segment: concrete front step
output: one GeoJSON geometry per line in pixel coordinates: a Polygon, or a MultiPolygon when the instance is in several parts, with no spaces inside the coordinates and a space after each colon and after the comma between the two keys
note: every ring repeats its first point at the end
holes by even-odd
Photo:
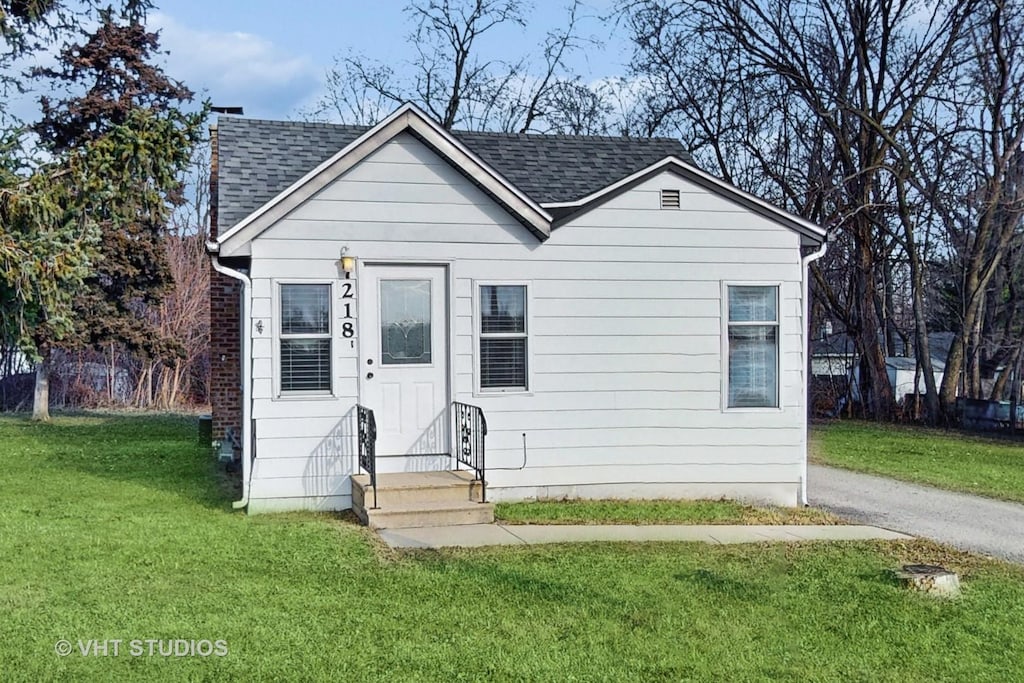
{"type": "Polygon", "coordinates": [[[481,496],[480,482],[474,482],[472,473],[464,471],[444,471],[440,472],[414,472],[377,474],[377,508],[374,510],[374,492],[367,474],[352,476],[352,492],[353,510],[363,523],[375,528],[422,527],[493,523],[493,505],[479,503],[481,496]]]}
{"type": "MultiPolygon", "coordinates": [[[[481,501],[481,483],[473,481],[473,474],[465,471],[443,471],[439,472],[414,472],[377,474],[377,507],[407,506],[418,503],[481,501]]],[[[374,497],[369,475],[359,474],[352,477],[353,504],[368,508],[373,506],[374,497]]]]}
{"type": "Polygon", "coordinates": [[[375,529],[438,527],[475,524],[489,524],[494,522],[493,504],[466,501],[461,503],[422,503],[404,507],[398,507],[371,509],[356,509],[356,513],[364,524],[375,529]]]}

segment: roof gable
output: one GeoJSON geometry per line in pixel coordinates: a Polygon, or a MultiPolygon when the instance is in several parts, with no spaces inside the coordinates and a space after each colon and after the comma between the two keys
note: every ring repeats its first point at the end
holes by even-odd
{"type": "Polygon", "coordinates": [[[594,193],[571,202],[545,203],[544,207],[557,215],[555,227],[564,224],[616,196],[663,172],[671,172],[711,192],[789,229],[800,234],[803,246],[820,246],[826,239],[826,232],[823,228],[773,205],[707,173],[681,158],[669,156],[650,166],[605,187],[594,193]]]}
{"type": "Polygon", "coordinates": [[[407,131],[413,134],[480,187],[541,239],[545,239],[550,233],[552,218],[543,208],[465,146],[414,106],[408,103],[375,126],[366,130],[342,149],[328,158],[218,237],[215,244],[223,254],[239,253],[248,242],[399,134],[407,131]]]}

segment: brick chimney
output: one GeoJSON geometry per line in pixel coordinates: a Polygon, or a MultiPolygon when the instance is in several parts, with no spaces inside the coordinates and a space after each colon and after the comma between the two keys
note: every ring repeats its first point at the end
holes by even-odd
{"type": "MultiPolygon", "coordinates": [[[[240,355],[241,341],[241,282],[214,271],[211,263],[210,296],[210,398],[213,421],[213,439],[223,440],[229,427],[237,439],[241,439],[241,361],[240,355]]],[[[219,139],[217,123],[210,125],[211,156],[209,189],[210,193],[210,239],[215,240],[219,234],[218,214],[219,196],[219,139]]]]}

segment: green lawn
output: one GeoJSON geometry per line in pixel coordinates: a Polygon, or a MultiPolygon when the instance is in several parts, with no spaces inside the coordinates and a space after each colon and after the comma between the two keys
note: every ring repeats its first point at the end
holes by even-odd
{"type": "Polygon", "coordinates": [[[811,436],[812,460],[824,464],[933,485],[939,487],[1024,503],[1024,444],[939,430],[886,425],[857,421],[837,421],[813,426],[811,436]]]}
{"type": "Polygon", "coordinates": [[[494,512],[499,521],[510,524],[837,524],[842,522],[826,512],[811,508],[758,507],[727,500],[705,500],[683,501],[668,500],[630,501],[604,500],[571,500],[513,503],[498,503],[494,512]]]}
{"type": "Polygon", "coordinates": [[[575,681],[1007,681],[1024,668],[1024,570],[919,543],[883,543],[715,546],[692,544],[608,544],[397,553],[383,548],[368,531],[336,516],[300,514],[254,517],[236,513],[207,453],[196,448],[193,420],[173,417],[58,417],[51,425],[37,425],[20,418],[0,418],[0,681],[90,680],[575,681]],[[943,602],[906,592],[886,572],[903,561],[940,562],[962,572],[966,592],[959,602],[943,602]],[[192,657],[130,656],[130,639],[225,640],[226,656],[192,657]],[[120,656],[56,656],[53,645],[62,640],[124,639],[120,656]]]}

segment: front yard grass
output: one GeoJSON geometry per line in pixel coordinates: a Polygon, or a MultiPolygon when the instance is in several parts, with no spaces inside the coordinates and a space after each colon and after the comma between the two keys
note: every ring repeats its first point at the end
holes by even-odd
{"type": "Polygon", "coordinates": [[[813,426],[811,434],[812,462],[931,485],[942,488],[1024,503],[1024,443],[938,430],[854,421],[836,421],[813,426]]]}
{"type": "Polygon", "coordinates": [[[678,524],[712,525],[745,524],[761,525],[792,524],[841,524],[841,520],[825,511],[809,508],[759,507],[728,500],[699,500],[687,501],[665,500],[640,500],[628,501],[606,500],[571,500],[512,503],[498,503],[494,509],[497,520],[507,524],[678,524]]]}
{"type": "Polygon", "coordinates": [[[921,542],[714,546],[698,544],[593,544],[424,552],[390,552],[368,531],[338,516],[297,514],[249,517],[230,510],[232,495],[218,477],[209,451],[197,447],[193,419],[141,415],[58,418],[46,426],[0,416],[0,681],[118,680],[621,681],[1005,681],[1020,676],[1024,644],[1024,570],[921,542]],[[964,598],[946,603],[908,592],[891,579],[888,570],[906,561],[941,563],[962,573],[964,598]],[[126,648],[130,639],[225,640],[226,656],[132,656],[126,648]],[[82,656],[77,641],[123,639],[119,656],[82,656]],[[58,639],[69,639],[76,650],[63,658],[54,652],[58,639]]]}

